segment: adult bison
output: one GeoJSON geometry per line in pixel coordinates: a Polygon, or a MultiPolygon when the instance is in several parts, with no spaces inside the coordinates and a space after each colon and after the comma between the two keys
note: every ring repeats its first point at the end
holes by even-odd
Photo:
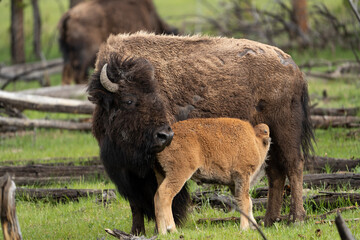
{"type": "Polygon", "coordinates": [[[171,28],[159,17],[153,4],[152,0],[94,0],[81,3],[66,12],[62,17],[59,23],[59,28],[60,36],[59,41],[64,60],[64,67],[62,75],[62,84],[70,84],[73,79],[77,83],[87,83],[89,67],[93,66],[95,62],[97,52],[101,43],[105,41],[110,34],[135,32],[141,30],[145,30],[159,34],[164,33],[176,33],[175,29],[171,28]]]}
{"type": "MultiPolygon", "coordinates": [[[[131,35],[124,34],[110,37],[100,49],[95,67],[88,89],[90,100],[97,105],[93,117],[93,133],[99,143],[101,158],[110,177],[116,184],[121,194],[129,200],[133,216],[133,225],[132,232],[144,232],[143,216],[154,218],[153,198],[157,185],[152,168],[157,164],[153,154],[162,150],[171,140],[173,133],[169,125],[174,122],[190,118],[230,117],[248,120],[253,126],[264,122],[271,128],[271,138],[273,142],[269,152],[268,166],[266,170],[269,181],[269,196],[265,221],[267,226],[272,224],[280,215],[283,189],[286,177],[289,178],[292,193],[289,220],[303,220],[306,214],[303,207],[302,192],[303,168],[304,160],[312,149],[313,134],[309,117],[308,96],[307,84],[301,72],[289,55],[275,47],[243,39],[216,38],[196,36],[191,37],[161,36],[141,32],[131,35]]],[[[186,202],[180,200],[186,197],[186,189],[182,189],[173,202],[173,211],[183,208],[186,202]]],[[[175,211],[174,216],[179,221],[183,215],[175,211]]]]}

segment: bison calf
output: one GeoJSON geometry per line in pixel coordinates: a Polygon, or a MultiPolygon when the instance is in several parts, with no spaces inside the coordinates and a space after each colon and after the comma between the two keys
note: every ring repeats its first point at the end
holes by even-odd
{"type": "MultiPolygon", "coordinates": [[[[252,203],[249,193],[250,183],[252,179],[260,169],[264,162],[270,145],[269,128],[266,124],[259,124],[254,127],[248,122],[237,119],[225,118],[213,119],[192,119],[175,123],[172,127],[175,134],[170,146],[166,148],[161,152],[156,155],[161,168],[159,166],[155,168],[156,175],[159,186],[154,198],[156,221],[159,233],[164,234],[168,231],[175,231],[176,229],[171,207],[172,201],[175,196],[182,188],[187,180],[191,178],[197,181],[220,184],[229,186],[237,202],[239,208],[251,218],[255,222],[252,212],[252,203]]],[[[249,220],[242,214],[240,228],[245,229],[249,228],[249,220]]]]}

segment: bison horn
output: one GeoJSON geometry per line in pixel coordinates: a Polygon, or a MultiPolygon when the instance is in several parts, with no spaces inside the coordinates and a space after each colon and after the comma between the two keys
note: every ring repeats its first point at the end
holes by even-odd
{"type": "Polygon", "coordinates": [[[101,71],[100,77],[100,81],[103,87],[109,91],[115,93],[119,88],[119,86],[115,83],[111,82],[107,75],[107,62],[103,67],[101,71]]]}

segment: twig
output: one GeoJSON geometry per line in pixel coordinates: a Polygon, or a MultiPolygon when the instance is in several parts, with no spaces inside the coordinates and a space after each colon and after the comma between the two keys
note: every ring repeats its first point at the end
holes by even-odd
{"type": "Polygon", "coordinates": [[[113,230],[109,229],[105,229],[105,232],[116,238],[123,240],[154,240],[158,237],[156,236],[154,236],[150,238],[147,238],[143,236],[135,236],[131,234],[128,234],[120,230],[114,229],[113,230]]]}
{"type": "Polygon", "coordinates": [[[360,15],[358,11],[356,6],[354,4],[352,0],[348,0],[348,2],[349,2],[352,9],[356,17],[360,24],[360,15]]]}
{"type": "MultiPolygon", "coordinates": [[[[355,240],[355,239],[351,233],[349,229],[346,225],[345,222],[340,213],[339,212],[336,218],[335,217],[335,222],[339,233],[342,240],[355,240]]],[[[356,220],[357,221],[360,219],[358,218],[356,220]]],[[[352,219],[353,222],[355,219],[352,219]]]]}

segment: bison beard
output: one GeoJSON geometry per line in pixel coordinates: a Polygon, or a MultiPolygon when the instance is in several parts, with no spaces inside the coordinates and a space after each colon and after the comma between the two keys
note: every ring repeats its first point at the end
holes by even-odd
{"type": "MultiPolygon", "coordinates": [[[[120,194],[129,201],[134,215],[133,218],[133,223],[134,221],[132,232],[137,234],[146,232],[141,225],[144,225],[136,221],[143,221],[143,215],[152,220],[155,219],[154,202],[154,196],[158,186],[154,171],[148,166],[155,165],[155,154],[150,154],[144,155],[140,153],[147,152],[140,149],[136,151],[138,154],[132,158],[121,148],[115,146],[108,136],[104,138],[104,139],[100,149],[100,155],[107,173],[111,180],[115,183],[120,194]],[[128,163],[131,158],[131,164],[128,163]]],[[[185,185],[175,198],[172,207],[174,217],[176,224],[180,224],[185,219],[190,197],[189,196],[186,185],[185,185]]]]}

